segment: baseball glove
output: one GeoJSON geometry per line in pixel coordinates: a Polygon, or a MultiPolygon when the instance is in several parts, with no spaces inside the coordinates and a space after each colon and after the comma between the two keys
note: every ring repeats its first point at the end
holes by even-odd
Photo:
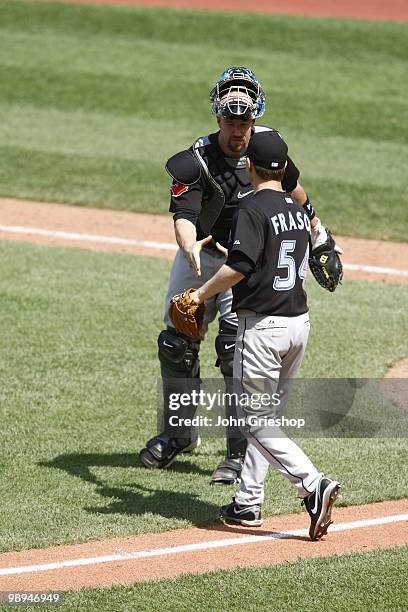
{"type": "Polygon", "coordinates": [[[314,277],[321,286],[331,292],[333,292],[341,281],[343,276],[343,267],[338,253],[335,247],[335,242],[330,232],[327,229],[327,239],[325,243],[319,246],[312,251],[309,257],[309,267],[314,277]]]}
{"type": "Polygon", "coordinates": [[[205,309],[204,303],[199,305],[192,301],[190,295],[196,289],[190,288],[181,293],[174,296],[170,304],[169,315],[177,331],[189,337],[194,341],[200,341],[201,333],[205,309]]]}

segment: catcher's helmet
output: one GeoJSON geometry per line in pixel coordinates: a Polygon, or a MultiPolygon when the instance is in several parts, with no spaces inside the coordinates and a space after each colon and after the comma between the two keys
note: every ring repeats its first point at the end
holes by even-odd
{"type": "Polygon", "coordinates": [[[231,67],[223,72],[212,90],[210,94],[211,109],[215,115],[227,118],[254,119],[262,116],[265,110],[265,95],[255,75],[250,69],[243,67],[231,67]]]}

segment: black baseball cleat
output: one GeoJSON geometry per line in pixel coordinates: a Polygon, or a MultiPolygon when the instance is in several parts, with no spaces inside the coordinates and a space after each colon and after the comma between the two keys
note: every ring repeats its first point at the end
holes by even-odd
{"type": "Polygon", "coordinates": [[[240,456],[236,457],[227,457],[221,461],[214,471],[211,478],[210,484],[215,485],[228,485],[240,482],[240,477],[244,459],[240,456]]]}
{"type": "Polygon", "coordinates": [[[234,499],[230,504],[221,507],[219,511],[219,516],[222,521],[229,524],[230,522],[239,524],[243,526],[252,526],[254,527],[261,526],[263,521],[261,517],[261,509],[260,505],[251,505],[243,506],[236,504],[234,499]]]}
{"type": "Polygon", "coordinates": [[[198,435],[193,439],[179,439],[171,438],[163,433],[154,437],[147,442],[145,447],[140,451],[139,456],[141,462],[147,469],[165,469],[171,466],[178,454],[189,453],[196,449],[200,444],[200,438],[198,435]]]}
{"type": "Polygon", "coordinates": [[[323,476],[319,481],[316,490],[302,501],[308,512],[311,519],[311,523],[309,531],[309,535],[312,540],[319,540],[326,534],[329,527],[332,523],[331,518],[331,512],[333,504],[337,498],[340,488],[340,484],[323,476]]]}

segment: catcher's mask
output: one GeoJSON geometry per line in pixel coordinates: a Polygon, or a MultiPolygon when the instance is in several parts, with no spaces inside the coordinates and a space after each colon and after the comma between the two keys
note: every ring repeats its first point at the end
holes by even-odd
{"type": "Polygon", "coordinates": [[[221,116],[227,119],[231,119],[238,118],[244,120],[251,119],[255,119],[262,116],[265,110],[265,95],[258,80],[250,69],[243,67],[231,67],[223,72],[210,94],[211,111],[217,116],[221,116]]]}

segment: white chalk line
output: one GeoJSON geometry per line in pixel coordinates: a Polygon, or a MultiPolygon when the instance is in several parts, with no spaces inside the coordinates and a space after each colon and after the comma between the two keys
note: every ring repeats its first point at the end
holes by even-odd
{"type": "MultiPolygon", "coordinates": [[[[0,225],[0,232],[23,235],[41,236],[83,242],[92,242],[96,243],[138,247],[160,250],[167,250],[175,252],[178,248],[176,244],[164,242],[156,241],[132,239],[114,236],[109,236],[80,233],[29,227],[0,225]]],[[[358,271],[375,274],[408,277],[408,270],[394,268],[374,266],[363,264],[343,263],[344,270],[358,271]]]]}
{"type": "MultiPolygon", "coordinates": [[[[107,563],[128,561],[170,555],[241,545],[299,537],[308,537],[308,528],[282,532],[272,532],[266,535],[256,535],[202,542],[162,548],[145,550],[100,556],[81,558],[63,561],[14,567],[0,568],[0,576],[6,576],[58,570],[65,568],[69,568],[107,563]]],[[[330,527],[330,532],[340,532],[400,522],[408,521],[408,514],[401,514],[335,524],[330,527]]]]}
{"type": "Polygon", "coordinates": [[[408,277],[408,271],[394,268],[382,267],[373,266],[362,264],[343,263],[343,268],[347,270],[354,271],[362,271],[370,273],[378,274],[383,275],[392,275],[399,276],[408,277]]]}
{"type": "Polygon", "coordinates": [[[39,228],[16,226],[8,226],[0,225],[0,232],[11,233],[23,235],[32,235],[59,238],[77,241],[102,243],[141,247],[155,249],[176,251],[178,247],[176,244],[171,243],[132,239],[125,238],[114,236],[110,236],[86,234],[75,232],[70,232],[55,230],[50,230],[39,228]]]}

